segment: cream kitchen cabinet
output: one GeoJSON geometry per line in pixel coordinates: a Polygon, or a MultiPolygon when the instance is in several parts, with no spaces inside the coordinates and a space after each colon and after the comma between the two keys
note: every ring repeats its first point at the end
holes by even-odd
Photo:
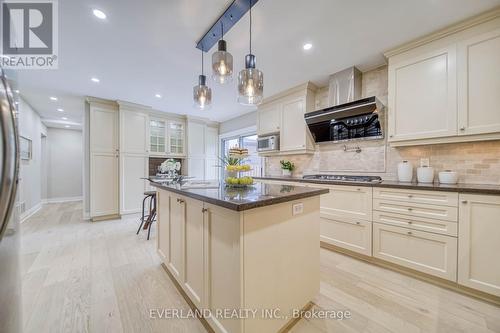
{"type": "Polygon", "coordinates": [[[323,218],[322,216],[320,223],[320,240],[323,242],[352,251],[360,253],[369,256],[372,254],[372,221],[356,220],[350,220],[346,219],[342,220],[335,220],[328,218],[323,218]]]}
{"type": "Polygon", "coordinates": [[[281,105],[278,103],[272,103],[263,107],[259,107],[258,114],[258,119],[257,134],[260,136],[275,133],[279,133],[281,124],[281,105]]]}
{"type": "Polygon", "coordinates": [[[275,133],[280,133],[280,148],[279,152],[264,152],[259,154],[264,156],[280,154],[290,154],[313,153],[315,146],[314,141],[305,123],[304,114],[314,110],[314,104],[315,92],[317,88],[310,82],[288,90],[276,95],[265,99],[263,103],[258,107],[257,116],[257,134],[261,136],[268,134],[275,133]]]}
{"type": "Polygon", "coordinates": [[[500,196],[479,195],[469,194],[461,194],[459,207],[460,211],[459,227],[458,261],[458,283],[465,286],[483,291],[500,297],[500,261],[497,257],[500,252],[500,196]]]}
{"type": "Polygon", "coordinates": [[[394,146],[488,140],[500,139],[500,101],[498,94],[500,87],[500,17],[496,11],[496,17],[486,15],[482,18],[475,18],[470,22],[464,22],[426,37],[422,40],[409,43],[387,53],[389,82],[388,91],[388,141],[394,146]]]}
{"type": "Polygon", "coordinates": [[[456,70],[456,45],[447,47],[421,54],[417,51],[414,55],[411,51],[405,57],[398,61],[389,58],[389,86],[388,125],[389,141],[412,140],[452,136],[457,134],[457,100],[456,89],[457,83],[456,70]]]}
{"type": "MultiPolygon", "coordinates": [[[[183,285],[185,264],[185,252],[184,241],[186,217],[186,198],[182,196],[172,194],[169,196],[170,210],[170,215],[168,221],[169,236],[168,241],[168,251],[167,249],[168,256],[166,262],[166,264],[172,274],[181,285],[183,285]]],[[[158,203],[162,205],[168,204],[164,201],[158,203]]],[[[164,193],[162,193],[162,197],[164,197],[164,193]]]]}
{"type": "Polygon", "coordinates": [[[142,108],[134,104],[119,102],[119,121],[120,125],[119,129],[120,145],[120,214],[127,214],[136,213],[140,212],[142,200],[144,196],[144,192],[149,184],[143,178],[148,177],[149,151],[149,117],[148,113],[149,109],[142,108]]]}
{"type": "Polygon", "coordinates": [[[306,108],[305,107],[305,98],[301,97],[299,98],[286,101],[282,104],[282,125],[280,137],[280,152],[286,152],[306,149],[312,147],[307,147],[308,141],[308,131],[305,123],[304,116],[306,108]]]}
{"type": "Polygon", "coordinates": [[[119,143],[119,115],[116,103],[92,98],[87,99],[89,107],[89,124],[90,188],[89,198],[90,200],[90,219],[95,220],[110,218],[116,218],[119,214],[119,143]]]}
{"type": "Polygon", "coordinates": [[[500,88],[500,28],[493,31],[487,32],[463,41],[458,44],[458,107],[458,120],[459,134],[464,135],[494,133],[500,133],[500,98],[499,94],[500,88]]]}
{"type": "Polygon", "coordinates": [[[152,156],[165,157],[183,157],[186,155],[185,150],[186,135],[185,130],[185,122],[178,120],[173,120],[155,115],[151,117],[149,128],[150,136],[149,134],[150,150],[152,156]]]}
{"type": "Polygon", "coordinates": [[[187,156],[187,172],[188,176],[194,177],[199,180],[207,180],[218,179],[220,171],[218,158],[219,154],[219,145],[218,128],[216,127],[210,126],[201,121],[193,120],[192,121],[188,120],[187,127],[187,156]]]}
{"type": "Polygon", "coordinates": [[[412,269],[452,281],[456,281],[457,273],[457,238],[388,225],[376,223],[373,223],[373,256],[380,259],[412,269]]]}

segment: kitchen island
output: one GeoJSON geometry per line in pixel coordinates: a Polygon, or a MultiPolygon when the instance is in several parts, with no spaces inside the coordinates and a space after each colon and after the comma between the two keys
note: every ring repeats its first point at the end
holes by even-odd
{"type": "Polygon", "coordinates": [[[227,188],[223,185],[213,188],[192,188],[178,184],[170,185],[152,182],[157,189],[158,211],[158,228],[157,247],[165,269],[193,309],[197,309],[205,326],[214,332],[249,333],[282,332],[295,322],[297,312],[307,308],[319,292],[319,223],[320,195],[329,192],[325,189],[309,188],[298,186],[258,184],[248,188],[227,188]]]}

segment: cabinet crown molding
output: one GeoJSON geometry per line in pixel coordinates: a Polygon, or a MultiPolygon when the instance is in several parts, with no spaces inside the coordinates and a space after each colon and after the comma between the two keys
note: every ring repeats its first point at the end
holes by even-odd
{"type": "Polygon", "coordinates": [[[307,82],[291,88],[271,96],[264,99],[261,105],[267,104],[274,101],[278,100],[289,95],[291,95],[297,93],[303,93],[305,96],[309,91],[313,93],[314,93],[319,89],[316,85],[309,81],[307,81],[307,82]]]}
{"type": "Polygon", "coordinates": [[[140,104],[130,102],[121,100],[117,100],[116,103],[119,105],[120,109],[126,109],[134,111],[139,111],[148,112],[152,109],[151,106],[148,106],[140,104]]]}
{"type": "Polygon", "coordinates": [[[115,109],[119,108],[118,107],[118,103],[117,105],[116,101],[104,99],[96,97],[90,96],[86,96],[85,101],[90,104],[93,105],[98,104],[111,107],[115,109]]]}
{"type": "Polygon", "coordinates": [[[412,49],[429,43],[475,26],[492,20],[500,17],[500,6],[497,7],[472,17],[466,19],[442,29],[436,31],[418,38],[394,48],[384,52],[384,57],[389,58],[412,49]]]}

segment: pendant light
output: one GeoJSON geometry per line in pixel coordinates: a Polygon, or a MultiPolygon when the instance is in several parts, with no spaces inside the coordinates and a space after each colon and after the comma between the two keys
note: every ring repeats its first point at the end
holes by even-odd
{"type": "Polygon", "coordinates": [[[204,54],[203,47],[201,51],[202,56],[201,58],[202,60],[201,65],[202,73],[199,77],[199,84],[193,87],[193,96],[194,102],[196,107],[202,110],[206,109],[210,106],[211,102],[212,94],[211,88],[206,85],[206,77],[204,73],[203,52],[204,54]]]}
{"type": "Polygon", "coordinates": [[[252,53],[251,45],[252,37],[251,39],[252,25],[252,0],[249,0],[250,9],[249,10],[250,32],[249,46],[250,52],[245,58],[245,68],[239,72],[238,79],[238,103],[245,105],[256,105],[261,103],[263,98],[263,73],[259,70],[255,68],[255,57],[252,53]]]}
{"type": "Polygon", "coordinates": [[[223,84],[231,81],[233,72],[233,58],[231,54],[227,50],[227,45],[225,40],[223,39],[224,35],[224,30],[223,23],[221,20],[221,38],[218,42],[218,51],[214,52],[212,56],[212,66],[213,72],[212,77],[217,83],[223,84]]]}

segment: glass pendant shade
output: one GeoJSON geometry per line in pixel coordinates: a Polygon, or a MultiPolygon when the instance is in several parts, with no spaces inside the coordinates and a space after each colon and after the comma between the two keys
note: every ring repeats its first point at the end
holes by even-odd
{"type": "Polygon", "coordinates": [[[213,53],[212,58],[212,67],[213,71],[212,78],[216,81],[222,84],[232,81],[233,67],[233,58],[231,54],[227,51],[226,42],[223,40],[219,40],[218,45],[218,51],[213,53]]]}
{"type": "Polygon", "coordinates": [[[206,76],[200,74],[199,79],[199,84],[193,87],[193,99],[196,107],[203,110],[209,108],[211,104],[212,94],[211,88],[209,88],[206,84],[206,76]]]}
{"type": "Polygon", "coordinates": [[[246,68],[240,71],[238,77],[238,103],[245,105],[256,105],[261,103],[263,99],[263,72],[255,68],[255,56],[251,54],[246,56],[246,68]]]}

